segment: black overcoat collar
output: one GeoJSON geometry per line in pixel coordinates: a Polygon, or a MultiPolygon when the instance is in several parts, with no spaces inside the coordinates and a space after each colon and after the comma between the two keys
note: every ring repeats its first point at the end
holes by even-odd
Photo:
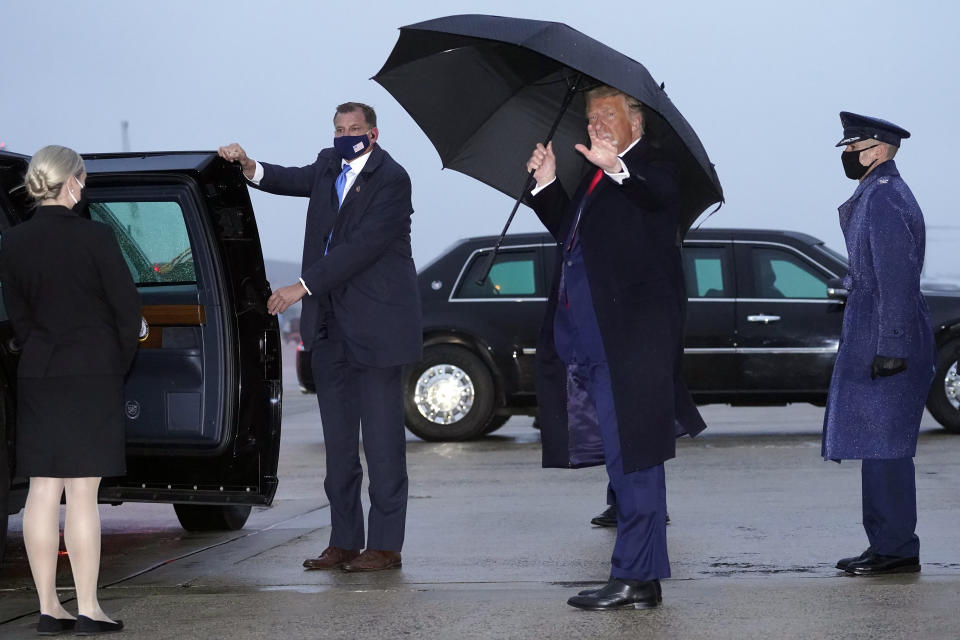
{"type": "Polygon", "coordinates": [[[72,209],[61,205],[42,205],[36,208],[34,215],[40,215],[44,216],[51,215],[75,217],[79,215],[72,209]]]}

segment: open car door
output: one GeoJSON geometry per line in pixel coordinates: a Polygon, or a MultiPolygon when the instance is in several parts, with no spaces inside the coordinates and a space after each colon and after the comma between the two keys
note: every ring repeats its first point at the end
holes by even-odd
{"type": "Polygon", "coordinates": [[[186,529],[235,529],[243,525],[252,505],[270,505],[276,490],[281,410],[280,334],[277,319],[267,313],[265,304],[270,292],[264,269],[259,237],[247,188],[239,170],[210,153],[86,155],[89,217],[113,227],[139,292],[148,329],[126,383],[125,401],[128,471],[125,477],[103,479],[101,497],[102,502],[147,501],[174,503],[179,519],[186,529]]]}

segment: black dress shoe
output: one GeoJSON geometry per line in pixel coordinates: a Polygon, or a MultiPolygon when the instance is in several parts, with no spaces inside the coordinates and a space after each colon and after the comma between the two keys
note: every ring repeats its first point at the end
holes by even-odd
{"type": "Polygon", "coordinates": [[[601,514],[591,519],[591,524],[600,527],[617,527],[617,510],[615,505],[611,505],[601,514]]]}
{"type": "Polygon", "coordinates": [[[72,619],[63,619],[43,614],[41,614],[37,626],[37,631],[38,635],[58,635],[62,633],[74,630],[76,620],[72,619]]]}
{"type": "Polygon", "coordinates": [[[872,553],[865,558],[849,564],[844,570],[848,573],[856,575],[878,575],[902,573],[912,573],[921,571],[919,560],[917,556],[909,557],[885,556],[872,553]]]}
{"type": "Polygon", "coordinates": [[[94,620],[85,616],[79,615],[76,621],[74,629],[74,634],[80,636],[84,636],[108,633],[113,633],[122,631],[124,626],[122,621],[111,622],[94,620]]]}
{"type": "Polygon", "coordinates": [[[621,609],[628,608],[640,609],[657,607],[662,600],[662,594],[659,580],[645,581],[624,580],[612,578],[604,587],[591,594],[574,596],[568,600],[568,604],[577,608],[596,611],[621,609]]]}
{"type": "Polygon", "coordinates": [[[847,566],[855,562],[859,562],[865,559],[872,554],[872,550],[873,549],[869,548],[858,556],[854,557],[843,558],[836,563],[836,568],[842,570],[846,570],[847,566]]]}

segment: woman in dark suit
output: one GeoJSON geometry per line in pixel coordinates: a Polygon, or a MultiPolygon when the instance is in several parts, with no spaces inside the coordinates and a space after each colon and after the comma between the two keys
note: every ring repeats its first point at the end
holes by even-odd
{"type": "Polygon", "coordinates": [[[101,549],[98,492],[101,477],[125,474],[125,447],[122,384],[135,355],[141,323],[139,296],[111,228],[79,216],[74,209],[82,199],[86,174],[82,158],[70,148],[49,145],[34,154],[25,177],[26,190],[39,206],[30,220],[4,232],[0,254],[3,297],[21,351],[17,387],[17,475],[31,478],[23,519],[24,541],[42,609],[37,632],[48,634],[74,629],[78,633],[98,633],[122,630],[122,622],[113,622],[102,610],[96,598],[101,549]],[[75,621],[60,603],[55,589],[59,541],[59,504],[66,491],[65,541],[75,582],[79,615],[75,621]]]}

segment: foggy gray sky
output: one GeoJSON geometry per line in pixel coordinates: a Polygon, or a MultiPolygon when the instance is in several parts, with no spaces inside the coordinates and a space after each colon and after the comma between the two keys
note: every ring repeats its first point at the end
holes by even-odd
{"type": "MultiPolygon", "coordinates": [[[[397,40],[399,26],[456,13],[488,13],[563,22],[645,64],[698,133],[720,176],[728,203],[704,226],[751,226],[805,231],[843,249],[835,208],[853,192],[856,184],[844,177],[835,143],[842,136],[837,112],[847,110],[886,118],[912,131],[896,161],[924,210],[928,229],[927,276],[960,278],[960,262],[955,253],[960,234],[955,197],[954,131],[960,109],[959,38],[960,4],[945,0],[889,1],[819,0],[791,3],[754,0],[603,3],[562,1],[426,1],[346,3],[295,1],[203,0],[68,2],[0,2],[0,23],[5,47],[0,73],[0,138],[9,150],[29,154],[48,143],[64,144],[85,153],[121,150],[121,120],[128,120],[133,151],[209,149],[237,140],[254,158],[292,166],[311,163],[320,148],[331,145],[333,107],[344,100],[364,101],[377,108],[382,144],[409,172],[413,181],[415,258],[421,266],[461,236],[498,233],[513,201],[461,174],[445,170],[428,139],[386,91],[369,79],[379,70],[397,40]]],[[[300,262],[306,200],[253,193],[266,258],[300,262]]],[[[532,212],[522,208],[512,229],[517,232],[542,229],[532,212]]]]}

